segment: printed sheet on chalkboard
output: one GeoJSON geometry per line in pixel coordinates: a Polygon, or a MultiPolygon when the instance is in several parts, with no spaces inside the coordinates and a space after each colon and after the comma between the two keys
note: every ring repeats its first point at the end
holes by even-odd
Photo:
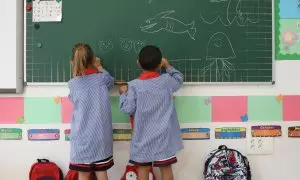
{"type": "Polygon", "coordinates": [[[32,21],[35,22],[60,22],[62,18],[62,0],[34,0],[33,3],[32,21]]]}

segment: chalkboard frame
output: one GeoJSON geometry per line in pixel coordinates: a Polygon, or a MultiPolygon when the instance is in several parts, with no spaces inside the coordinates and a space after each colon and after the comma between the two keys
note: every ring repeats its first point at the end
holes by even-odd
{"type": "MultiPolygon", "coordinates": [[[[276,22],[274,17],[275,14],[274,1],[280,1],[278,0],[272,0],[272,20],[273,18],[272,25],[272,81],[270,82],[222,82],[184,82],[184,85],[274,85],[275,83],[275,77],[276,71],[275,73],[276,50],[275,52],[276,45],[275,41],[276,39],[275,34],[276,36],[275,29],[275,24],[276,22]]],[[[42,85],[49,86],[47,85],[60,86],[66,86],[68,82],[27,82],[26,79],[26,50],[23,51],[25,51],[24,58],[24,79],[25,85],[42,85]]],[[[25,28],[24,35],[24,44],[26,48],[26,37],[27,39],[26,32],[26,23],[24,23],[24,30],[25,28]]],[[[26,22],[27,13],[24,10],[24,21],[26,22]]],[[[26,8],[26,3],[24,3],[24,8],[26,8]]]]}

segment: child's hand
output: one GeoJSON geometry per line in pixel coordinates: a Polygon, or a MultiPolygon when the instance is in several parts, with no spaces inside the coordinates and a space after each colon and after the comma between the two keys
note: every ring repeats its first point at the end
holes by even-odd
{"type": "Polygon", "coordinates": [[[167,68],[170,66],[168,60],[167,59],[163,57],[162,60],[162,64],[161,62],[162,68],[168,69],[167,68]]]}
{"type": "Polygon", "coordinates": [[[104,70],[103,69],[103,68],[100,58],[96,57],[94,57],[94,66],[100,71],[104,70]]]}
{"type": "Polygon", "coordinates": [[[121,86],[119,89],[119,93],[122,94],[127,92],[128,91],[128,87],[126,86],[121,86]]]}

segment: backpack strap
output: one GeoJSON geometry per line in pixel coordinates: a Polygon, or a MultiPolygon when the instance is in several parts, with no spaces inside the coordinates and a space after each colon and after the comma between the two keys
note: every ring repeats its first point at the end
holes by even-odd
{"type": "Polygon", "coordinates": [[[226,145],[221,145],[217,148],[220,150],[227,150],[228,149],[226,145]]]}
{"type": "Polygon", "coordinates": [[[212,154],[210,156],[205,162],[204,168],[204,172],[202,173],[206,174],[208,166],[212,159],[214,158],[215,154],[216,154],[221,151],[223,150],[227,150],[228,149],[226,145],[220,145],[216,151],[212,154]]]}
{"type": "Polygon", "coordinates": [[[38,159],[36,160],[40,163],[46,163],[51,162],[47,159],[38,159]]]}

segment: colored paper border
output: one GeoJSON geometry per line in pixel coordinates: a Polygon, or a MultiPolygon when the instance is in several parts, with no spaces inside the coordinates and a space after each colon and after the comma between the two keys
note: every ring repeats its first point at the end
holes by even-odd
{"type": "Polygon", "coordinates": [[[212,98],[212,122],[244,122],[248,120],[247,114],[248,110],[248,97],[246,96],[215,96],[213,97],[212,98]]]}
{"type": "Polygon", "coordinates": [[[0,107],[1,111],[0,116],[0,124],[23,124],[24,122],[24,98],[22,97],[1,97],[0,100],[0,107]]]}

